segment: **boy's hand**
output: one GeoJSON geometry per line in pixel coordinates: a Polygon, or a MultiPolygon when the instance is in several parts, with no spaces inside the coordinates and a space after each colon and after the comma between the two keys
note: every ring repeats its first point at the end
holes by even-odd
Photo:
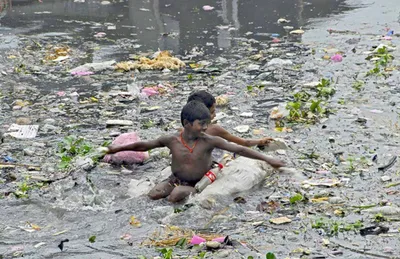
{"type": "Polygon", "coordinates": [[[109,148],[105,147],[100,147],[96,149],[94,155],[94,157],[101,158],[102,158],[109,152],[109,148]]]}
{"type": "Polygon", "coordinates": [[[270,158],[271,159],[266,160],[266,162],[276,169],[281,168],[279,167],[284,167],[285,165],[285,164],[282,160],[270,158]]]}
{"type": "Polygon", "coordinates": [[[272,138],[267,137],[267,138],[260,139],[257,145],[258,146],[265,146],[272,142],[273,141],[275,140],[272,138]]]}
{"type": "Polygon", "coordinates": [[[117,152],[116,149],[117,145],[113,144],[112,144],[107,147],[107,151],[106,154],[113,154],[117,152]]]}

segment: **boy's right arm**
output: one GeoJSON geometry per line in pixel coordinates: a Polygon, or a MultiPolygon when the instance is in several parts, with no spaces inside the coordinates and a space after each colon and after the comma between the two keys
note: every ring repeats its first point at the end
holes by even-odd
{"type": "Polygon", "coordinates": [[[164,147],[166,146],[169,140],[169,139],[168,135],[167,137],[161,137],[155,140],[147,141],[141,141],[130,144],[124,145],[112,145],[108,146],[108,152],[106,153],[111,154],[123,151],[142,151],[142,152],[150,150],[155,148],[164,147]]]}

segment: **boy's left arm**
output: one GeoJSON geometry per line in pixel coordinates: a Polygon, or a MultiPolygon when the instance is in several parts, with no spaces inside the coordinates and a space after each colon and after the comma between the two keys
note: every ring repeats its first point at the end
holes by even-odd
{"type": "Polygon", "coordinates": [[[231,152],[236,153],[242,156],[267,162],[267,163],[271,165],[272,167],[277,168],[281,167],[285,165],[283,161],[269,157],[263,154],[246,147],[224,141],[222,138],[218,137],[210,137],[211,140],[214,146],[223,150],[225,150],[231,152]]]}
{"type": "Polygon", "coordinates": [[[230,142],[236,143],[236,144],[247,147],[256,146],[264,146],[274,140],[271,138],[264,138],[256,140],[250,139],[246,139],[235,136],[230,133],[222,127],[218,125],[213,125],[212,133],[214,133],[212,135],[220,137],[230,142]]]}

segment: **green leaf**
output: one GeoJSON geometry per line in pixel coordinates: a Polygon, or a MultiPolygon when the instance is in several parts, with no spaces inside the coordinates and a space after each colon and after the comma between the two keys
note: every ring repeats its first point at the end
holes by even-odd
{"type": "Polygon", "coordinates": [[[303,196],[300,194],[298,193],[294,195],[295,196],[290,197],[289,202],[290,200],[290,204],[294,204],[298,202],[303,200],[303,196]]]}
{"type": "Polygon", "coordinates": [[[145,256],[141,255],[137,258],[140,259],[147,259],[145,256]]]}
{"type": "Polygon", "coordinates": [[[252,92],[253,90],[253,86],[249,85],[247,87],[247,91],[252,92]]]}
{"type": "Polygon", "coordinates": [[[184,211],[183,209],[179,208],[174,208],[174,213],[180,213],[184,211]]]}
{"type": "Polygon", "coordinates": [[[276,257],[274,253],[270,252],[268,254],[267,252],[266,259],[276,259],[276,257]]]}
{"type": "Polygon", "coordinates": [[[164,259],[172,259],[172,255],[173,251],[172,248],[162,248],[164,249],[160,249],[159,251],[162,255],[164,259]]]}
{"type": "Polygon", "coordinates": [[[301,107],[301,103],[299,102],[288,102],[287,107],[289,107],[289,111],[290,109],[291,108],[297,110],[299,110],[301,107]]]}
{"type": "Polygon", "coordinates": [[[321,102],[321,100],[316,100],[318,101],[312,101],[312,103],[310,107],[310,109],[312,112],[319,111],[319,107],[320,109],[319,105],[321,102]]]}
{"type": "Polygon", "coordinates": [[[252,256],[248,256],[247,259],[254,259],[254,257],[252,256]]]}
{"type": "Polygon", "coordinates": [[[96,239],[96,236],[91,236],[89,239],[90,244],[91,243],[94,243],[96,239]]]}
{"type": "Polygon", "coordinates": [[[185,238],[181,238],[176,244],[175,246],[183,248],[187,245],[187,239],[185,238]]]}

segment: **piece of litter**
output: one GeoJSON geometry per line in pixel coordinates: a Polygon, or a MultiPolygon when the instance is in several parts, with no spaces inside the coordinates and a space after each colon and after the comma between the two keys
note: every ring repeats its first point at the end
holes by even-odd
{"type": "Polygon", "coordinates": [[[237,132],[241,133],[245,133],[249,131],[250,127],[247,125],[241,125],[239,126],[238,126],[234,128],[237,132]]]}
{"type": "Polygon", "coordinates": [[[132,238],[132,235],[128,234],[125,234],[119,238],[122,240],[128,240],[132,238]]]}
{"type": "Polygon", "coordinates": [[[58,57],[52,61],[59,62],[63,61],[69,58],[69,56],[60,56],[58,57]]]}
{"type": "Polygon", "coordinates": [[[133,124],[133,122],[128,120],[107,120],[106,123],[107,126],[132,126],[133,124]]]}
{"type": "Polygon", "coordinates": [[[229,101],[227,96],[218,96],[214,99],[216,99],[216,105],[218,106],[222,106],[227,105],[229,101]]]}
{"type": "Polygon", "coordinates": [[[203,238],[199,236],[195,235],[194,235],[190,241],[190,244],[195,245],[200,245],[202,243],[206,242],[206,239],[203,238]]]}
{"type": "Polygon", "coordinates": [[[379,114],[383,113],[383,111],[374,109],[372,110],[369,111],[373,113],[379,114]]]}
{"type": "Polygon", "coordinates": [[[304,181],[303,180],[302,184],[306,184],[312,186],[325,186],[330,187],[335,186],[339,184],[340,184],[340,180],[334,179],[312,179],[304,181]]]}
{"type": "Polygon", "coordinates": [[[98,38],[102,38],[106,36],[106,33],[104,32],[99,32],[95,34],[94,37],[98,38]]]}
{"type": "Polygon", "coordinates": [[[278,217],[280,218],[276,218],[270,219],[270,222],[277,225],[283,224],[290,223],[292,220],[286,217],[278,217]]]}
{"type": "Polygon", "coordinates": [[[336,54],[334,55],[330,58],[333,62],[342,62],[343,58],[342,55],[338,54],[336,54]]]}
{"type": "Polygon", "coordinates": [[[57,236],[65,233],[69,231],[68,230],[64,230],[53,234],[53,236],[57,236]]]}
{"type": "Polygon", "coordinates": [[[150,59],[146,57],[140,57],[138,61],[132,62],[133,61],[120,62],[116,64],[115,68],[116,70],[127,71],[138,69],[143,70],[153,70],[155,69],[160,70],[164,69],[177,70],[185,67],[186,65],[184,62],[177,58],[172,56],[169,51],[160,51],[162,52],[157,52],[153,55],[155,59],[150,59]]]}
{"type": "Polygon", "coordinates": [[[273,43],[277,43],[281,42],[281,40],[277,38],[273,38],[272,41],[273,43]]]}
{"type": "Polygon", "coordinates": [[[280,20],[279,18],[277,22],[280,23],[288,23],[291,21],[283,18],[280,18],[280,20]]]}
{"type": "Polygon", "coordinates": [[[225,241],[226,237],[220,237],[212,239],[212,241],[222,243],[225,241]]]}
{"type": "Polygon", "coordinates": [[[38,248],[46,244],[45,242],[41,242],[35,245],[33,246],[36,248],[38,248]]]}
{"type": "Polygon", "coordinates": [[[203,6],[203,10],[206,11],[210,11],[214,9],[214,7],[208,5],[204,5],[206,6],[203,6]]]}
{"type": "Polygon", "coordinates": [[[72,74],[70,75],[85,76],[94,74],[93,72],[89,71],[75,71],[70,73],[72,74]]]}
{"type": "Polygon", "coordinates": [[[244,112],[239,115],[242,117],[250,118],[253,117],[253,113],[251,112],[244,112]]]}
{"type": "Polygon", "coordinates": [[[139,221],[133,216],[131,216],[130,219],[130,225],[137,227],[141,227],[141,225],[140,221],[139,221]]]}
{"type": "Polygon", "coordinates": [[[10,136],[20,139],[26,139],[35,138],[37,134],[39,127],[39,125],[24,125],[12,124],[4,135],[5,136],[9,135],[10,136]]]}
{"type": "Polygon", "coordinates": [[[290,32],[290,34],[295,35],[299,35],[304,34],[304,30],[298,29],[299,30],[294,30],[290,32]]]}

